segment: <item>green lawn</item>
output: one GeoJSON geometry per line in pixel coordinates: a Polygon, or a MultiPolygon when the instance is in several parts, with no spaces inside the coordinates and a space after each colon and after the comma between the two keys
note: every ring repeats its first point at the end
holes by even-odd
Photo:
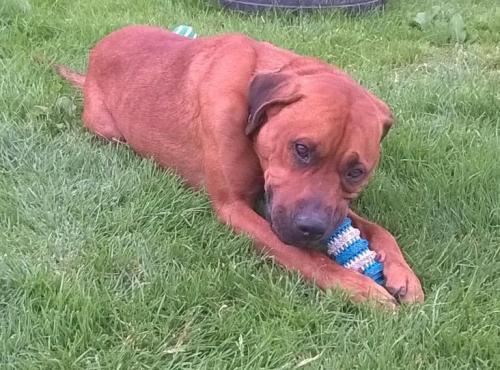
{"type": "Polygon", "coordinates": [[[456,1],[390,1],[385,11],[362,17],[347,17],[339,13],[248,16],[221,10],[214,1],[192,0],[127,1],[123,0],[1,0],[0,9],[0,369],[137,369],[141,368],[204,369],[417,369],[500,368],[500,8],[496,0],[456,1]],[[40,54],[83,70],[89,48],[110,31],[133,22],[171,27],[188,22],[202,35],[237,31],[339,65],[390,104],[398,120],[383,144],[383,159],[375,179],[356,204],[358,211],[384,225],[396,235],[408,259],[423,282],[427,300],[423,306],[404,307],[395,315],[351,303],[339,294],[325,294],[255,254],[248,239],[234,235],[216,221],[205,194],[186,189],[175,177],[133,154],[127,147],[102,142],[83,130],[80,119],[82,97],[44,65],[33,61],[40,54]],[[449,39],[448,17],[456,11],[463,15],[468,39],[462,44],[449,39]],[[430,10],[434,4],[442,7],[437,19],[422,30],[409,24],[418,12],[430,10]]]}

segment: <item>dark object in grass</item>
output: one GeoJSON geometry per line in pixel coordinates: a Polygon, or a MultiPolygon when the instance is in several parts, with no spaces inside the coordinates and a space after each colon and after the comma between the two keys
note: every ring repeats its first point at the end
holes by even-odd
{"type": "Polygon", "coordinates": [[[276,9],[290,10],[341,9],[356,12],[370,10],[382,6],[387,1],[383,0],[219,0],[222,5],[235,10],[246,11],[256,11],[276,9]]]}

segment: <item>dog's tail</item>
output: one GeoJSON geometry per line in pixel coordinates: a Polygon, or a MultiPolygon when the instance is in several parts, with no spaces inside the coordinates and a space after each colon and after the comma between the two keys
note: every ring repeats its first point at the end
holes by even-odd
{"type": "Polygon", "coordinates": [[[83,86],[85,82],[85,75],[81,74],[62,65],[58,64],[52,64],[52,68],[60,75],[67,80],[75,87],[83,90],[83,86]]]}
{"type": "Polygon", "coordinates": [[[36,54],[34,56],[34,60],[41,64],[47,65],[51,67],[57,73],[68,81],[75,87],[79,89],[83,89],[83,86],[85,82],[85,75],[81,74],[62,65],[55,63],[44,55],[36,54]]]}

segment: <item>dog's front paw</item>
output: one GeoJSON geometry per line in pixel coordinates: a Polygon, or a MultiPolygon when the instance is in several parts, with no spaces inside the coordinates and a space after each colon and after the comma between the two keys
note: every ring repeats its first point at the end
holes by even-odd
{"type": "Polygon", "coordinates": [[[397,309],[397,302],[388,292],[388,291],[371,279],[357,272],[351,271],[356,275],[352,278],[346,280],[345,285],[346,290],[352,295],[354,300],[359,302],[366,301],[374,301],[391,310],[397,309]]]}
{"type": "Polygon", "coordinates": [[[361,302],[371,301],[376,302],[391,310],[395,310],[397,306],[397,301],[385,288],[366,276],[356,271],[342,267],[331,260],[328,256],[323,253],[309,249],[302,249],[303,256],[301,256],[301,268],[299,269],[306,278],[313,281],[322,289],[326,291],[339,289],[351,296],[354,301],[361,302]]]}
{"type": "Polygon", "coordinates": [[[386,289],[369,278],[355,271],[341,268],[343,269],[340,273],[339,270],[326,271],[323,275],[324,280],[320,286],[323,290],[335,289],[339,288],[351,296],[354,301],[361,302],[370,301],[375,302],[391,310],[395,310],[397,306],[397,301],[386,289]]]}
{"type": "Polygon", "coordinates": [[[419,280],[415,274],[407,265],[396,262],[385,262],[384,267],[385,287],[389,293],[390,293],[402,303],[422,303],[424,300],[424,293],[419,280]]]}

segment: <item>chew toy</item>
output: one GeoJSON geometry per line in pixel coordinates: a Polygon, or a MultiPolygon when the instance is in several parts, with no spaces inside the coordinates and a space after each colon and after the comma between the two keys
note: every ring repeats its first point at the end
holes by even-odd
{"type": "Polygon", "coordinates": [[[173,32],[181,36],[183,36],[192,39],[196,39],[198,35],[197,34],[192,27],[185,25],[179,25],[171,32],[173,32]]]}
{"type": "Polygon", "coordinates": [[[382,286],[384,282],[383,275],[383,267],[382,263],[376,260],[376,253],[368,248],[369,244],[368,241],[360,237],[360,231],[352,226],[352,220],[346,217],[341,224],[324,242],[327,247],[327,254],[339,264],[346,268],[355,270],[369,277],[382,286]]]}

